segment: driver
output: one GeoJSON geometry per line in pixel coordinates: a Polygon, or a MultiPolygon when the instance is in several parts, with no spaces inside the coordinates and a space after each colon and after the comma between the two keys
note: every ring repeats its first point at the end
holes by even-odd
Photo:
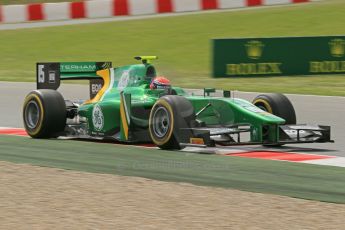
{"type": "Polygon", "coordinates": [[[154,78],[153,78],[150,84],[150,89],[167,89],[171,88],[171,85],[169,80],[163,76],[158,76],[154,78]]]}

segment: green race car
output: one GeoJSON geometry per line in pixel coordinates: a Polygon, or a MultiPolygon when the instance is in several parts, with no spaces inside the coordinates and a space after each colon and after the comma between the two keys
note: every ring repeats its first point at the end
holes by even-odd
{"type": "Polygon", "coordinates": [[[79,62],[57,63],[37,63],[37,89],[29,93],[24,101],[23,114],[24,125],[27,132],[32,138],[46,138],[63,136],[67,137],[111,140],[129,143],[143,143],[152,142],[162,149],[181,149],[187,146],[196,146],[201,147],[221,145],[245,145],[249,144],[278,145],[293,143],[331,142],[330,137],[330,127],[317,125],[296,125],[296,118],[294,109],[288,98],[281,94],[263,94],[256,97],[252,103],[242,99],[231,97],[230,91],[224,91],[222,96],[210,96],[216,91],[211,88],[205,88],[203,95],[197,96],[189,93],[181,88],[168,86],[159,88],[152,88],[152,83],[157,76],[156,68],[151,63],[155,56],[135,57],[143,63],[113,68],[110,62],[79,62]],[[62,80],[75,80],[78,79],[90,79],[90,99],[81,101],[73,101],[65,100],[57,90],[62,80]]]}

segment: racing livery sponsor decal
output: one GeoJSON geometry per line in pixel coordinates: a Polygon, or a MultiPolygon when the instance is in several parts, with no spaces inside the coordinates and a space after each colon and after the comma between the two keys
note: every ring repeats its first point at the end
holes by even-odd
{"type": "Polygon", "coordinates": [[[107,69],[112,68],[112,62],[97,62],[96,65],[98,70],[107,69]]]}
{"type": "Polygon", "coordinates": [[[70,62],[72,63],[61,63],[61,72],[93,72],[97,70],[96,63],[90,63],[86,62],[84,63],[74,62],[76,63],[70,62]]]}
{"type": "Polygon", "coordinates": [[[54,84],[56,80],[56,72],[52,70],[50,70],[49,73],[49,83],[54,84]]]}
{"type": "Polygon", "coordinates": [[[38,65],[37,70],[38,68],[38,83],[44,83],[45,81],[45,74],[43,70],[44,70],[44,65],[38,65]]]}
{"type": "Polygon", "coordinates": [[[56,90],[60,85],[60,64],[58,63],[37,63],[36,70],[36,77],[37,89],[52,89],[56,90]]]}
{"type": "Polygon", "coordinates": [[[94,128],[97,131],[101,131],[103,129],[104,125],[104,118],[103,113],[101,107],[97,104],[96,104],[93,109],[92,114],[92,120],[94,128]]]}
{"type": "Polygon", "coordinates": [[[90,94],[90,99],[93,99],[96,95],[101,89],[103,87],[104,83],[103,79],[91,79],[90,82],[89,86],[90,94]]]}
{"type": "Polygon", "coordinates": [[[122,90],[128,85],[130,77],[130,72],[128,71],[123,71],[123,72],[119,81],[118,85],[118,89],[121,90],[122,90]]]}
{"type": "Polygon", "coordinates": [[[60,71],[64,73],[77,72],[95,72],[95,71],[104,69],[111,68],[112,64],[111,62],[61,62],[60,65],[60,71]]]}
{"type": "Polygon", "coordinates": [[[94,95],[95,94],[102,88],[102,84],[100,84],[94,83],[96,84],[92,84],[91,87],[91,91],[94,95]]]}

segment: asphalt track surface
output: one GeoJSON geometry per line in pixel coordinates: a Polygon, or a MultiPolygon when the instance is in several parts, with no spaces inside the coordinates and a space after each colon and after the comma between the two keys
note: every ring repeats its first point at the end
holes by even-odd
{"type": "MultiPolygon", "coordinates": [[[[291,145],[285,146],[278,149],[283,151],[292,148],[296,151],[301,152],[345,157],[345,123],[344,119],[345,111],[345,97],[314,96],[308,95],[287,95],[292,102],[295,108],[298,122],[300,124],[311,124],[330,125],[332,128],[332,138],[336,143],[322,143],[291,145]]],[[[0,82],[0,127],[12,127],[21,128],[23,127],[22,116],[22,107],[25,96],[36,87],[35,83],[7,82],[0,82]]],[[[82,99],[88,99],[89,90],[87,85],[62,84],[59,90],[63,95],[65,99],[75,100],[82,99]]],[[[246,99],[250,101],[260,93],[238,92],[233,92],[235,97],[246,99]]],[[[250,148],[255,151],[255,146],[250,148]]],[[[197,93],[203,93],[199,89],[197,93]]]]}

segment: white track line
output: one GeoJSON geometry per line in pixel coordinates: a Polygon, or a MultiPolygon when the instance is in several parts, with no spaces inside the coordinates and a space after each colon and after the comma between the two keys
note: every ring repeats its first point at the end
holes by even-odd
{"type": "Polygon", "coordinates": [[[322,159],[314,160],[302,161],[301,163],[313,164],[320,165],[334,166],[339,167],[345,167],[345,157],[333,157],[335,158],[322,159]]]}

